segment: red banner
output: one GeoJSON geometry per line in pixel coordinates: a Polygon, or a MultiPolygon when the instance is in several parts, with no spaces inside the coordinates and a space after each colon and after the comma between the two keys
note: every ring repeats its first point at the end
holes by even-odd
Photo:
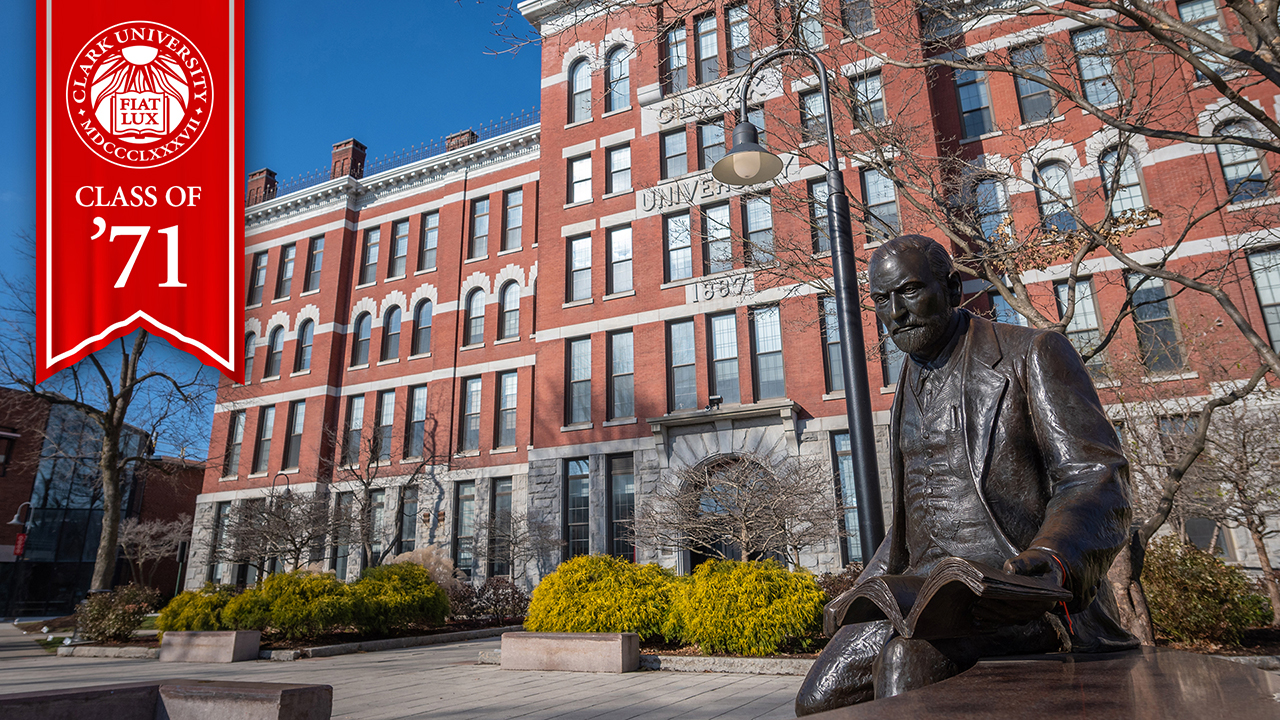
{"type": "Polygon", "coordinates": [[[141,326],[239,381],[243,372],[243,233],[242,32],[243,0],[212,0],[188,3],[154,0],[105,3],[94,0],[40,0],[38,27],[38,101],[39,168],[37,380],[42,380],[141,326]]]}
{"type": "Polygon", "coordinates": [[[17,533],[14,550],[15,557],[20,557],[24,554],[27,537],[27,533],[17,533]]]}

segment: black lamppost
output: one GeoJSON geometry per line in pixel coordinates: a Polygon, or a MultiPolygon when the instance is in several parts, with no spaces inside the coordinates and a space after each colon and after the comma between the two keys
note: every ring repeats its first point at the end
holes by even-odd
{"type": "Polygon", "coordinates": [[[748,94],[752,80],[762,67],[781,57],[797,56],[807,58],[817,69],[825,112],[825,128],[828,147],[827,197],[827,221],[831,244],[836,308],[841,337],[841,358],[852,456],[859,536],[863,562],[868,561],[884,537],[884,528],[870,404],[849,206],[838,164],[831,100],[825,66],[815,54],[805,49],[782,48],[774,51],[755,61],[747,72],[741,87],[739,121],[733,132],[733,148],[713,166],[712,175],[721,182],[732,185],[753,185],[769,181],[783,169],[782,160],[758,144],[758,129],[748,121],[748,94]]]}

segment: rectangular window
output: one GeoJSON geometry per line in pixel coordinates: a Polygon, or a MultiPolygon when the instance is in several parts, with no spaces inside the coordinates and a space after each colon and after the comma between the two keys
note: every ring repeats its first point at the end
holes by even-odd
{"type": "Polygon", "coordinates": [[[567,460],[566,465],[566,522],[567,558],[590,554],[589,533],[590,509],[589,486],[589,462],[587,458],[567,460]]]}
{"type": "Polygon", "coordinates": [[[991,304],[993,319],[997,322],[1027,326],[1027,319],[1015,310],[1012,307],[997,291],[992,290],[988,292],[988,297],[991,304]]]}
{"type": "Polygon", "coordinates": [[[695,20],[695,29],[697,40],[697,80],[699,84],[708,82],[719,77],[718,43],[716,17],[712,14],[695,20]]]}
{"type": "MultiPolygon", "coordinates": [[[[1066,328],[1066,335],[1076,349],[1081,355],[1094,349],[1100,342],[1099,322],[1091,279],[1079,279],[1075,286],[1075,305],[1071,319],[1066,328]]],[[[1060,282],[1055,284],[1056,295],[1060,317],[1065,316],[1069,292],[1068,282],[1060,282]]],[[[1103,357],[1100,353],[1093,356],[1087,363],[1087,368],[1092,376],[1096,378],[1105,376],[1105,366],[1103,357]]]]}
{"type": "Polygon", "coordinates": [[[609,334],[610,374],[610,419],[634,417],[635,413],[634,382],[634,352],[632,331],[623,331],[609,334]]]}
{"type": "Polygon", "coordinates": [[[393,237],[388,278],[395,278],[404,277],[406,273],[408,246],[409,220],[402,220],[393,224],[393,237]]]}
{"type": "Polygon", "coordinates": [[[369,491],[368,523],[370,530],[371,541],[370,548],[372,558],[381,560],[383,551],[383,541],[386,531],[385,527],[386,493],[385,489],[376,489],[369,491]]]}
{"type": "Polygon", "coordinates": [[[749,122],[757,128],[758,132],[758,143],[763,146],[767,147],[766,116],[761,108],[750,108],[747,117],[749,122]]]}
{"type": "Polygon", "coordinates": [[[373,452],[378,462],[390,461],[395,407],[395,390],[386,390],[378,393],[376,404],[376,413],[373,452]]]}
{"type": "MultiPolygon", "coordinates": [[[[1219,22],[1218,10],[1214,0],[1188,0],[1177,3],[1179,18],[1186,24],[1219,41],[1225,40],[1219,22]]],[[[1189,48],[1213,73],[1220,74],[1228,68],[1222,57],[1202,46],[1192,43],[1189,48]]],[[[1197,80],[1205,80],[1206,76],[1197,69],[1196,74],[1197,80]]]]}
{"type": "Polygon", "coordinates": [[[303,292],[318,291],[323,261],[324,243],[324,237],[320,236],[311,239],[309,248],[303,292]]]}
{"type": "MultiPolygon", "coordinates": [[[[211,541],[211,549],[215,558],[219,550],[225,549],[227,540],[226,535],[230,523],[231,501],[223,501],[216,504],[214,513],[213,534],[211,541]]],[[[223,583],[223,564],[215,561],[209,564],[207,575],[207,582],[218,583],[223,583]]]]}
{"type": "Polygon", "coordinates": [[[864,35],[876,29],[871,0],[842,0],[842,9],[844,25],[848,33],[852,36],[864,35]]]}
{"type": "Polygon", "coordinates": [[[510,541],[512,530],[512,480],[508,478],[495,478],[491,485],[492,497],[490,505],[489,562],[488,577],[510,576],[512,572],[512,547],[510,541]]]}
{"type": "Polygon", "coordinates": [[[267,472],[275,414],[275,406],[267,406],[260,409],[259,421],[253,459],[252,472],[256,474],[267,472]]]}
{"type": "Polygon", "coordinates": [[[716,273],[731,270],[733,265],[730,219],[730,209],[728,203],[711,206],[703,206],[702,226],[706,273],[716,273]]]}
{"type": "Polygon", "coordinates": [[[438,242],[439,224],[439,212],[431,212],[423,216],[422,242],[420,246],[417,271],[433,270],[436,266],[436,258],[438,242]]]}
{"type": "Polygon", "coordinates": [[[799,43],[802,47],[812,50],[822,47],[824,43],[820,0],[800,0],[798,11],[799,19],[799,43]]]}
{"type": "Polygon", "coordinates": [[[661,135],[662,175],[662,179],[668,179],[678,177],[688,172],[687,159],[687,140],[685,128],[681,128],[661,135]]]}
{"type": "Polygon", "coordinates": [[[359,462],[365,400],[364,395],[354,395],[349,397],[346,416],[343,449],[343,464],[348,465],[353,465],[359,462]]]}
{"type": "Polygon", "coordinates": [[[696,409],[698,404],[696,374],[696,353],[693,319],[668,324],[668,339],[670,370],[670,409],[674,411],[679,410],[696,409]]]}
{"type": "Polygon", "coordinates": [[[885,109],[881,73],[875,72],[852,79],[855,104],[854,109],[854,116],[855,122],[866,125],[883,122],[885,118],[885,109]]]}
{"type": "Polygon", "coordinates": [[[631,153],[629,144],[606,149],[607,179],[607,185],[606,192],[611,194],[631,191],[631,153]]]}
{"type": "Polygon", "coordinates": [[[568,159],[568,204],[584,202],[591,200],[591,160],[590,155],[568,159]]]}
{"type": "Polygon", "coordinates": [[[410,388],[408,420],[405,442],[405,456],[411,458],[423,458],[425,439],[424,435],[427,412],[427,386],[422,385],[410,388]]]}
{"type": "Polygon", "coordinates": [[[1117,147],[1104,152],[1100,157],[1099,162],[1104,193],[1110,198],[1109,210],[1113,215],[1128,210],[1139,210],[1145,206],[1136,156],[1132,149],[1117,147]]]}
{"type": "Polygon", "coordinates": [[[738,362],[738,345],[736,331],[736,316],[732,313],[710,317],[711,331],[712,381],[711,394],[720,396],[724,403],[735,404],[740,402],[738,362]]]}
{"type": "Polygon", "coordinates": [[[280,264],[278,274],[275,298],[280,299],[288,297],[291,293],[291,287],[296,255],[296,244],[291,243],[282,247],[280,264]]]}
{"type": "Polygon", "coordinates": [[[498,374],[497,383],[499,399],[498,414],[497,447],[514,447],[516,443],[517,403],[517,374],[514,370],[498,374]]]}
{"type": "Polygon", "coordinates": [[[690,217],[688,213],[664,216],[664,230],[666,238],[666,281],[671,282],[692,277],[692,254],[690,217]]]}
{"type": "Polygon", "coordinates": [[[400,492],[400,529],[398,543],[397,554],[412,552],[416,547],[416,543],[418,519],[418,488],[414,486],[404,486],[400,492]]]}
{"type": "Polygon", "coordinates": [[[464,481],[455,483],[455,510],[456,516],[454,537],[455,567],[460,570],[469,578],[473,575],[475,568],[475,554],[474,550],[476,510],[475,481],[464,481]]]}
{"type": "Polygon", "coordinates": [[[820,302],[822,311],[821,326],[826,374],[826,386],[828,392],[844,391],[844,382],[842,364],[842,349],[839,323],[835,298],[831,296],[822,296],[820,302]]]}
{"type": "Polygon", "coordinates": [[[726,12],[728,29],[728,66],[731,74],[742,72],[749,67],[751,60],[750,37],[747,8],[743,5],[727,8],[726,12]]]}
{"type": "Polygon", "coordinates": [[[1280,248],[1264,251],[1248,255],[1248,261],[1267,331],[1273,349],[1280,353],[1280,248]]]}
{"type": "Polygon", "coordinates": [[[632,230],[630,226],[609,229],[606,236],[609,247],[608,290],[610,294],[633,291],[633,267],[632,230]]]}
{"type": "Polygon", "coordinates": [[[348,562],[350,551],[350,522],[352,518],[352,508],[354,496],[351,491],[337,493],[334,508],[334,523],[337,529],[333,536],[337,542],[331,547],[331,568],[338,579],[345,581],[347,576],[348,562]]]}
{"type": "Polygon", "coordinates": [[[592,295],[591,274],[591,238],[588,234],[574,238],[570,238],[567,242],[569,255],[568,262],[569,279],[567,283],[568,293],[567,302],[590,299],[592,295]]]}
{"type": "Polygon", "coordinates": [[[608,495],[610,508],[609,541],[611,554],[630,561],[636,562],[634,539],[632,527],[635,511],[635,494],[634,459],[631,454],[610,456],[608,460],[608,495]]]}
{"type": "Polygon", "coordinates": [[[1184,364],[1175,321],[1172,315],[1172,306],[1164,280],[1139,273],[1129,273],[1126,278],[1132,294],[1133,317],[1137,334],[1139,352],[1143,363],[1150,373],[1159,373],[1175,372],[1184,369],[1184,364]]]}
{"type": "Polygon", "coordinates": [[[988,177],[978,182],[976,186],[976,200],[979,228],[984,239],[989,242],[995,241],[997,231],[1001,225],[1009,216],[1009,207],[1006,189],[1001,179],[988,177]]]}
{"type": "Polygon", "coordinates": [[[473,200],[472,207],[471,238],[468,253],[468,259],[487,257],[487,242],[489,226],[489,201],[487,197],[473,200]]]}
{"type": "Polygon", "coordinates": [[[286,436],[282,469],[291,469],[299,467],[300,455],[306,408],[305,400],[291,402],[289,411],[287,436],[286,436]]]}
{"type": "Polygon", "coordinates": [[[801,142],[818,142],[824,140],[826,136],[825,115],[824,101],[820,91],[815,90],[806,92],[800,94],[799,98],[801,118],[801,142]]]}
{"type": "Polygon", "coordinates": [[[827,203],[829,196],[829,188],[825,179],[819,179],[809,182],[809,194],[811,210],[811,236],[814,253],[831,252],[830,231],[827,210],[827,203]]]}
{"type": "Polygon", "coordinates": [[[591,350],[589,338],[579,338],[568,341],[568,378],[569,390],[568,425],[591,422],[591,350]]]}
{"type": "Polygon", "coordinates": [[[1106,28],[1099,27],[1077,32],[1072,35],[1072,41],[1077,57],[1077,63],[1083,93],[1088,102],[1099,106],[1112,104],[1119,101],[1119,95],[1113,77],[1113,66],[1106,28]]]}
{"type": "Polygon", "coordinates": [[[886,327],[881,323],[877,323],[878,333],[880,346],[881,364],[884,387],[895,386],[900,380],[906,354],[897,347],[896,343],[889,337],[886,327]]]}
{"type": "Polygon", "coordinates": [[[985,72],[972,70],[955,70],[955,82],[959,99],[964,138],[975,138],[993,131],[994,125],[990,107],[991,103],[985,72]]]}
{"type": "Polygon", "coordinates": [[[744,228],[750,256],[753,262],[758,264],[771,262],[775,259],[774,252],[773,223],[770,197],[765,195],[746,199],[744,203],[744,228]]]}
{"type": "Polygon", "coordinates": [[[754,308],[751,313],[754,327],[754,362],[756,393],[756,399],[763,399],[786,396],[784,375],[779,310],[778,305],[760,308],[754,308]]]}
{"type": "Polygon", "coordinates": [[[501,250],[506,251],[515,250],[521,248],[523,220],[523,189],[508,190],[504,195],[504,231],[501,250]]]}
{"type": "Polygon", "coordinates": [[[712,121],[698,125],[699,155],[700,162],[699,169],[709,170],[725,155],[725,132],[723,119],[716,121],[712,121]]]}
{"type": "MultiPolygon", "coordinates": [[[[1054,104],[1051,92],[1045,85],[1026,78],[1016,77],[1015,84],[1023,123],[1029,123],[1048,119],[1054,116],[1054,104]]],[[[1010,55],[1015,66],[1039,78],[1048,77],[1044,47],[1038,43],[1013,50],[1010,55]]]]}
{"type": "Polygon", "coordinates": [[[832,434],[832,443],[835,456],[833,463],[837,474],[837,488],[840,494],[839,503],[843,510],[842,515],[841,531],[845,538],[845,542],[841,544],[842,554],[842,563],[865,562],[861,549],[859,528],[857,516],[857,506],[850,437],[847,431],[832,434]]]}
{"type": "Polygon", "coordinates": [[[365,233],[362,250],[360,271],[358,284],[362,285],[375,282],[379,252],[380,234],[380,228],[369,228],[365,233]]]}
{"type": "Polygon", "coordinates": [[[462,431],[461,436],[460,451],[478,451],[480,444],[481,377],[464,379],[462,431]]]}
{"type": "Polygon", "coordinates": [[[869,168],[863,171],[862,176],[863,190],[867,212],[864,222],[868,244],[881,243],[899,234],[899,220],[895,186],[880,170],[869,168]]]}
{"type": "Polygon", "coordinates": [[[687,89],[689,83],[687,66],[686,29],[682,23],[670,29],[667,33],[663,49],[665,56],[664,90],[666,94],[676,93],[687,89]]]}
{"type": "Polygon", "coordinates": [[[261,304],[267,271],[268,252],[258,252],[253,257],[249,281],[249,286],[246,304],[250,306],[261,304]]]}
{"type": "Polygon", "coordinates": [[[246,414],[244,410],[232,411],[229,421],[227,448],[224,456],[223,477],[232,477],[237,475],[240,458],[246,419],[246,414]]]}

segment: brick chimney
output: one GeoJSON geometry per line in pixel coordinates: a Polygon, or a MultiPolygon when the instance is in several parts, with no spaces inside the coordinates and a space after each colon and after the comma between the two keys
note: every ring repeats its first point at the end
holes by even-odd
{"type": "Polygon", "coordinates": [[[456,132],[446,137],[446,151],[450,151],[473,144],[478,140],[478,135],[473,130],[469,129],[464,131],[456,132]]]}
{"type": "Polygon", "coordinates": [[[333,144],[331,179],[349,176],[359,178],[363,176],[366,154],[366,146],[353,138],[333,144]]]}
{"type": "Polygon", "coordinates": [[[276,173],[268,168],[264,168],[249,174],[246,192],[246,206],[254,205],[272,199],[276,196],[277,186],[276,173]]]}

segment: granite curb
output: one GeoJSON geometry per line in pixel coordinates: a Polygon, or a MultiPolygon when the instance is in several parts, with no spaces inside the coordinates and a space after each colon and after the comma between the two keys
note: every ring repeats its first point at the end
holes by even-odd
{"type": "MultiPolygon", "coordinates": [[[[805,676],[814,660],[808,659],[666,656],[642,654],[640,658],[640,670],[648,670],[678,672],[747,674],[789,676],[805,676]]],[[[495,650],[480,651],[477,664],[486,665],[501,665],[501,651],[495,650]]]]}
{"type": "Polygon", "coordinates": [[[259,659],[277,661],[292,661],[309,658],[327,657],[364,652],[372,652],[465,641],[499,636],[505,632],[522,631],[524,626],[516,625],[440,634],[358,642],[289,650],[264,650],[259,653],[259,659]]]}
{"type": "Polygon", "coordinates": [[[115,647],[111,646],[74,645],[58,647],[56,653],[57,657],[125,658],[132,659],[159,659],[159,648],[128,646],[115,647]]]}
{"type": "Polygon", "coordinates": [[[1280,672],[1280,655],[1258,656],[1235,656],[1213,655],[1211,657],[1251,666],[1265,671],[1280,672]]]}

